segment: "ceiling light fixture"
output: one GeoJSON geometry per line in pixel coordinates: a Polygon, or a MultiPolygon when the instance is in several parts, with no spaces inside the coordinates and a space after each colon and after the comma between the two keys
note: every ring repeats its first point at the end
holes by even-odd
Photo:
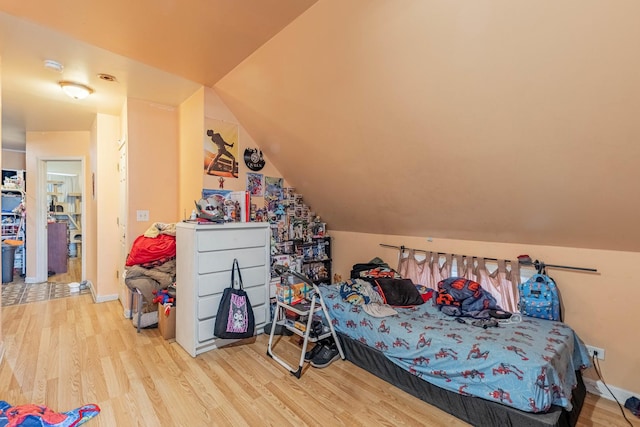
{"type": "Polygon", "coordinates": [[[70,81],[60,81],[59,84],[66,95],[67,94],[69,97],[80,100],[85,98],[95,91],[91,88],[83,84],[70,81]]]}

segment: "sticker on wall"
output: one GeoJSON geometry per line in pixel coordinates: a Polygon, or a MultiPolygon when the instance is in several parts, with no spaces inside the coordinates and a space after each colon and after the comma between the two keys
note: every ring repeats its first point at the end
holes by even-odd
{"type": "Polygon", "coordinates": [[[262,151],[255,148],[254,149],[246,148],[244,152],[244,160],[246,165],[250,170],[254,171],[258,171],[262,169],[265,165],[265,161],[263,157],[262,151]]]}
{"type": "Polygon", "coordinates": [[[238,164],[237,160],[238,152],[238,124],[226,122],[219,120],[206,118],[205,122],[204,139],[203,143],[204,153],[204,174],[232,178],[238,178],[238,164]]]}

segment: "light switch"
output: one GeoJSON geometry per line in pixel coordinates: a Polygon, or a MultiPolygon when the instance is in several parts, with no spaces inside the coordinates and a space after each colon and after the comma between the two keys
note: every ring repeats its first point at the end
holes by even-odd
{"type": "Polygon", "coordinates": [[[137,221],[149,221],[149,210],[137,210],[137,221]]]}

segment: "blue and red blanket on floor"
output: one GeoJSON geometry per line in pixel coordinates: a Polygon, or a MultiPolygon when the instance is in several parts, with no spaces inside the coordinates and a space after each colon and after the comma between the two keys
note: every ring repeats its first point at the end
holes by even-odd
{"type": "Polygon", "coordinates": [[[97,415],[100,411],[99,406],[91,403],[67,412],[57,412],[45,406],[32,404],[28,404],[13,406],[5,401],[0,401],[0,427],[12,427],[16,426],[29,427],[46,427],[50,426],[61,427],[74,427],[82,424],[97,415]]]}

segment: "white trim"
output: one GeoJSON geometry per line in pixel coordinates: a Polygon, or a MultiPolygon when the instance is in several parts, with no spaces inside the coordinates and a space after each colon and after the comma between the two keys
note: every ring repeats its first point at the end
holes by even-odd
{"type": "Polygon", "coordinates": [[[602,381],[583,377],[587,392],[605,398],[609,400],[614,401],[614,396],[622,406],[629,397],[640,394],[640,393],[635,393],[615,386],[609,385],[608,386],[611,391],[613,395],[609,392],[602,381]]]}
{"type": "Polygon", "coordinates": [[[111,294],[113,295],[109,295],[97,296],[97,298],[94,294],[94,302],[97,303],[101,303],[111,301],[118,300],[118,294],[111,294]]]}
{"type": "Polygon", "coordinates": [[[95,288],[93,284],[89,279],[87,283],[91,292],[94,302],[95,303],[101,303],[116,300],[118,300],[118,294],[106,295],[102,295],[98,296],[95,292],[95,288]]]}

